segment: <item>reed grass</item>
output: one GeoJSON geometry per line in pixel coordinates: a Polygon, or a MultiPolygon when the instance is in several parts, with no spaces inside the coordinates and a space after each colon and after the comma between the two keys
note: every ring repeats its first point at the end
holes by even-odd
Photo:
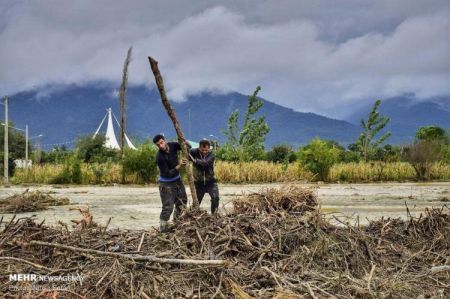
{"type": "MultiPolygon", "coordinates": [[[[314,175],[303,169],[299,163],[292,163],[287,165],[261,161],[236,163],[223,161],[217,161],[215,167],[216,178],[222,183],[268,183],[279,182],[310,181],[314,180],[314,175]]],[[[345,163],[335,164],[330,170],[328,182],[368,182],[391,181],[416,181],[416,175],[413,167],[409,163],[403,162],[383,163],[379,162],[367,163],[345,163]]],[[[82,184],[121,184],[121,164],[106,163],[104,164],[82,164],[82,184]]],[[[16,169],[15,174],[10,181],[15,184],[28,183],[51,184],[53,179],[62,171],[64,166],[59,164],[35,165],[27,171],[23,169],[16,169]]],[[[450,164],[439,162],[432,165],[432,180],[443,181],[450,181],[450,164]]],[[[142,183],[136,175],[127,175],[125,182],[129,184],[138,184],[142,183]]],[[[156,177],[147,183],[157,183],[156,177]]]]}

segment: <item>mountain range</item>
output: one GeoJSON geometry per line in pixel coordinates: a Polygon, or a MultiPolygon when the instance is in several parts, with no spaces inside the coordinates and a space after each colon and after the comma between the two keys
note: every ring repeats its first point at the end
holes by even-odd
{"type": "MultiPolygon", "coordinates": [[[[111,84],[103,81],[84,85],[69,85],[47,86],[17,93],[9,97],[9,118],[18,129],[29,125],[30,136],[42,134],[40,142],[44,149],[50,149],[54,146],[65,144],[71,148],[78,137],[93,134],[106,114],[106,109],[111,107],[115,115],[119,117],[117,92],[111,84]]],[[[258,114],[265,115],[270,131],[266,140],[267,147],[282,143],[286,143],[296,147],[306,144],[314,137],[335,140],[345,145],[355,141],[360,132],[359,119],[366,118],[371,106],[352,113],[346,120],[338,120],[312,113],[305,113],[293,110],[263,99],[264,104],[258,114]]],[[[242,121],[247,107],[247,96],[239,93],[217,94],[205,92],[188,98],[182,102],[171,102],[187,138],[196,141],[202,138],[218,138],[223,144],[225,137],[221,132],[227,127],[227,118],[232,111],[238,109],[242,121]]],[[[450,128],[450,100],[446,98],[433,99],[433,101],[417,102],[412,95],[384,100],[379,112],[390,117],[391,121],[387,129],[393,133],[388,143],[405,143],[411,141],[418,127],[433,124],[446,128],[450,128]]],[[[170,138],[175,136],[175,131],[160,101],[159,95],[155,89],[150,90],[144,86],[130,86],[127,95],[127,133],[136,144],[162,131],[170,138]]],[[[102,131],[107,130],[104,124],[102,131]]],[[[116,136],[118,131],[116,126],[116,136]]]]}

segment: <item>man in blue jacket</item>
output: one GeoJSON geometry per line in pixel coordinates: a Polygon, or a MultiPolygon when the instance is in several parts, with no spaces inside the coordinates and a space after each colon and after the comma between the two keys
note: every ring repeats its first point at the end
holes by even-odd
{"type": "Polygon", "coordinates": [[[159,181],[159,189],[162,205],[162,210],[160,216],[160,232],[168,232],[168,222],[175,206],[174,220],[180,215],[182,210],[187,204],[187,195],[179,172],[180,168],[185,166],[187,163],[187,159],[183,158],[179,163],[178,156],[178,152],[181,151],[181,145],[177,142],[166,142],[165,137],[159,133],[153,139],[154,144],[159,148],[158,152],[156,155],[156,162],[158,166],[160,174],[159,181]]]}
{"type": "Polygon", "coordinates": [[[200,205],[205,193],[207,193],[211,196],[211,214],[216,213],[219,206],[219,193],[217,184],[214,173],[214,153],[210,149],[210,142],[206,139],[202,139],[199,143],[199,148],[194,148],[190,150],[190,159],[193,163],[193,173],[197,196],[200,205]]]}

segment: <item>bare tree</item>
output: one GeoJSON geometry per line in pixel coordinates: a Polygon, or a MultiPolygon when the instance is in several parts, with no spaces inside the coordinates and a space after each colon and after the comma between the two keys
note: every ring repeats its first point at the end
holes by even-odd
{"type": "Polygon", "coordinates": [[[410,146],[405,150],[405,157],[407,161],[411,163],[411,164],[415,170],[417,178],[420,180],[427,180],[431,178],[431,170],[433,163],[440,160],[442,156],[440,144],[438,142],[425,140],[417,140],[410,146]]]}
{"type": "Polygon", "coordinates": [[[132,48],[131,46],[128,50],[126,59],[125,59],[123,68],[121,85],[119,91],[120,116],[120,126],[121,124],[120,137],[121,155],[123,159],[124,153],[125,136],[126,120],[126,96],[128,81],[128,67],[131,61],[132,48]]]}

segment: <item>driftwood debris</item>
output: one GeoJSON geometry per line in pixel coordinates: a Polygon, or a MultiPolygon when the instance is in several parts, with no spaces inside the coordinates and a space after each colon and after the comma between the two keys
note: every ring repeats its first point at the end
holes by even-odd
{"type": "Polygon", "coordinates": [[[107,256],[121,258],[130,259],[134,261],[150,262],[154,263],[167,264],[173,264],[196,265],[220,265],[225,266],[228,262],[224,260],[206,260],[184,259],[175,259],[159,258],[154,256],[134,254],[127,254],[115,252],[108,252],[90,249],[71,246],[60,244],[52,243],[37,241],[31,241],[30,245],[44,246],[68,250],[79,253],[81,252],[91,254],[103,256],[107,256]]]}
{"type": "MultiPolygon", "coordinates": [[[[450,291],[449,253],[450,243],[450,215],[448,207],[427,210],[421,217],[379,219],[366,225],[352,225],[347,218],[337,223],[327,215],[320,214],[318,202],[314,192],[297,186],[284,186],[279,189],[264,190],[236,198],[228,212],[213,216],[202,210],[187,210],[174,225],[174,230],[164,235],[156,231],[137,231],[113,228],[105,231],[104,226],[90,226],[80,230],[68,230],[61,226],[42,225],[29,218],[14,219],[0,225],[0,276],[6,277],[11,273],[35,273],[53,275],[79,274],[86,277],[82,284],[75,282],[64,282],[68,289],[61,294],[65,298],[138,298],[231,298],[235,297],[273,299],[290,298],[415,298],[421,295],[425,298],[447,298],[450,291]],[[226,261],[224,265],[186,264],[185,260],[226,261]],[[171,259],[184,261],[182,263],[165,263],[171,259]]],[[[28,282],[6,282],[0,286],[0,293],[5,297],[37,297],[39,293],[31,291],[20,295],[9,287],[13,286],[24,287],[28,282]]],[[[39,282],[40,287],[50,287],[55,283],[39,282]]],[[[52,295],[46,292],[43,297],[52,295]]]]}
{"type": "MultiPolygon", "coordinates": [[[[188,160],[189,153],[185,137],[177,118],[175,111],[171,105],[167,97],[164,86],[163,79],[158,67],[158,62],[152,58],[148,57],[151,68],[155,78],[156,84],[158,88],[163,106],[164,106],[173,124],[175,129],[182,148],[183,156],[188,160]]],[[[190,167],[187,167],[187,175],[193,201],[193,205],[194,209],[199,209],[199,203],[197,197],[192,170],[190,167]]]]}
{"type": "Polygon", "coordinates": [[[70,203],[68,198],[56,198],[45,192],[42,192],[38,190],[34,191],[30,191],[27,188],[23,193],[19,194],[15,194],[11,196],[4,199],[0,200],[0,213],[17,213],[30,212],[49,209],[47,208],[51,206],[67,205],[70,203]]]}
{"type": "MultiPolygon", "coordinates": [[[[93,217],[90,213],[89,211],[89,207],[73,207],[68,209],[71,211],[73,210],[78,211],[83,215],[81,216],[84,217],[80,220],[76,219],[70,221],[76,224],[75,225],[74,227],[78,229],[83,229],[92,225],[93,223],[93,217]]],[[[106,226],[105,229],[106,231],[106,226]]]]}

